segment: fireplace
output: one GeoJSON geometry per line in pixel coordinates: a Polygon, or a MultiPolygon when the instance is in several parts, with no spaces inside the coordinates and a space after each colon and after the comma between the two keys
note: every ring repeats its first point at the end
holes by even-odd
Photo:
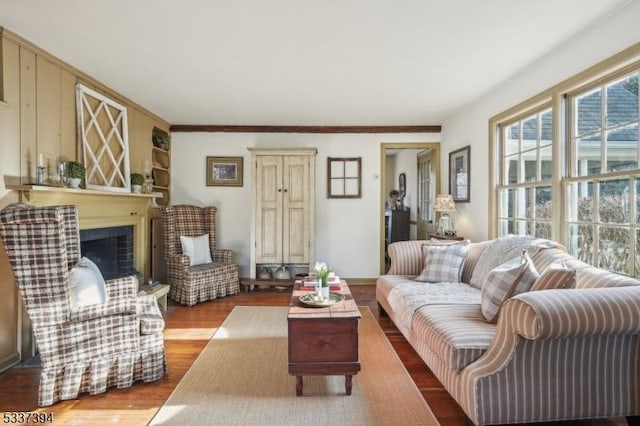
{"type": "Polygon", "coordinates": [[[134,249],[133,236],[134,238],[133,226],[116,226],[111,227],[88,229],[80,231],[81,250],[82,255],[92,260],[99,268],[105,280],[134,275],[138,273],[134,267],[134,249]]]}

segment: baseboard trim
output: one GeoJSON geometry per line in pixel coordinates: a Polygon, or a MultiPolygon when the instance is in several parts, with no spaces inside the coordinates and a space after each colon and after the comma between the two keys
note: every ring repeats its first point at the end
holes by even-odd
{"type": "Polygon", "coordinates": [[[1,373],[7,370],[20,362],[20,353],[17,351],[0,360],[0,373],[1,373]]]}

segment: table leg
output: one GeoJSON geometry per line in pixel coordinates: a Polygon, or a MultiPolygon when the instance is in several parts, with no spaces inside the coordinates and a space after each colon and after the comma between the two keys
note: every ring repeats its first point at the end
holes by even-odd
{"type": "Polygon", "coordinates": [[[345,375],[345,381],[346,393],[347,395],[351,395],[352,391],[352,375],[345,375]]]}
{"type": "Polygon", "coordinates": [[[296,376],[296,396],[302,396],[303,384],[303,376],[296,376]]]}

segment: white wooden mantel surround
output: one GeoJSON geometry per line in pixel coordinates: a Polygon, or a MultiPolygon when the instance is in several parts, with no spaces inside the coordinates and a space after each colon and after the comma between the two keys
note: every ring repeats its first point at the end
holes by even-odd
{"type": "Polygon", "coordinates": [[[316,148],[306,149],[266,149],[248,148],[251,153],[252,183],[254,189],[252,199],[251,256],[250,278],[256,278],[258,265],[276,265],[283,264],[307,266],[315,260],[315,159],[317,152],[316,148]]]}
{"type": "Polygon", "coordinates": [[[24,185],[20,186],[8,186],[8,189],[19,191],[21,201],[38,207],[60,205],[77,205],[80,230],[99,228],[123,226],[133,226],[134,252],[134,267],[144,275],[148,275],[149,230],[147,216],[149,203],[152,198],[161,198],[162,194],[157,193],[147,194],[122,193],[97,190],[64,188],[52,186],[24,185]]]}

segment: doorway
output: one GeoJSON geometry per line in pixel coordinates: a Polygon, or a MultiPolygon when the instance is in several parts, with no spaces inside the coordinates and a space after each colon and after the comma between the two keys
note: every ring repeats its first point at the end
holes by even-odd
{"type": "Polygon", "coordinates": [[[390,234],[389,221],[392,214],[391,210],[396,204],[389,195],[390,191],[394,189],[400,192],[401,187],[405,188],[402,199],[398,204],[408,218],[408,231],[403,232],[403,239],[425,239],[433,225],[433,219],[434,215],[432,207],[436,192],[440,186],[440,147],[438,142],[425,142],[421,143],[381,143],[380,201],[380,273],[384,274],[387,266],[386,249],[387,245],[393,241],[388,239],[390,234]]]}

